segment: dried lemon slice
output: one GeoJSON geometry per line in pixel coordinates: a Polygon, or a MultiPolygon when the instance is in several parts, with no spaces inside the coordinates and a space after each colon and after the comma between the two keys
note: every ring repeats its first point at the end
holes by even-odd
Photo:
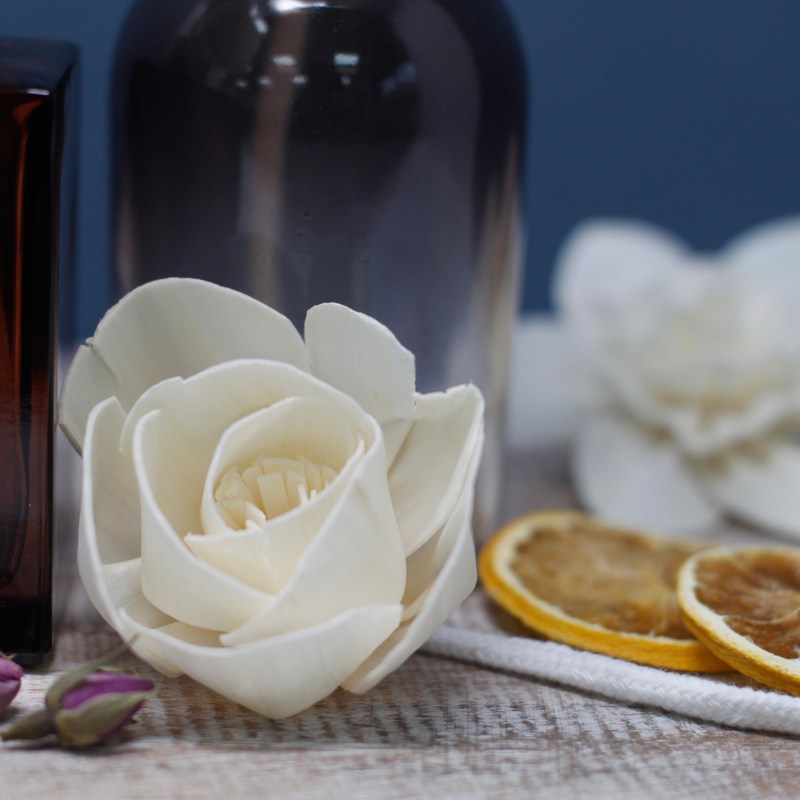
{"type": "Polygon", "coordinates": [[[707,672],[731,669],[694,638],[682,621],[674,590],[677,571],[686,558],[696,552],[700,545],[610,527],[581,514],[570,512],[540,512],[514,520],[492,536],[479,556],[479,572],[485,589],[497,602],[526,625],[555,640],[592,651],[650,665],[679,670],[707,672]]]}
{"type": "Polygon", "coordinates": [[[737,670],[762,683],[800,695],[800,564],[800,549],[785,547],[718,547],[695,555],[684,564],[679,573],[677,595],[687,625],[707,647],[737,670]]]}

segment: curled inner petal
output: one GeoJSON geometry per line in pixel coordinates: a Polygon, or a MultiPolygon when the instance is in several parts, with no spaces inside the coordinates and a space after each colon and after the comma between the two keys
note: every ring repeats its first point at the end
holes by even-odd
{"type": "Polygon", "coordinates": [[[339,472],[329,465],[316,463],[301,455],[294,458],[261,455],[248,467],[242,470],[236,465],[229,468],[221,477],[214,492],[215,506],[222,518],[234,529],[244,529],[251,523],[258,526],[314,499],[329,486],[339,472]]]}
{"type": "Polygon", "coordinates": [[[349,460],[357,453],[363,453],[374,441],[375,431],[365,415],[351,412],[346,405],[314,398],[293,397],[283,400],[243,418],[230,427],[220,439],[206,478],[202,512],[204,533],[210,534],[264,527],[272,521],[311,505],[331,487],[349,460]]]}

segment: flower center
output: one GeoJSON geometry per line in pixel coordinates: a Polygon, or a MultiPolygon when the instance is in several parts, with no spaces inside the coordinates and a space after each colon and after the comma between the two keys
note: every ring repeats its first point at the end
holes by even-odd
{"type": "Polygon", "coordinates": [[[795,371],[800,355],[790,344],[786,331],[792,329],[778,300],[764,292],[736,282],[725,273],[705,269],[693,279],[673,287],[657,286],[643,293],[630,313],[610,321],[613,347],[627,370],[632,371],[666,404],[686,406],[705,416],[745,409],[765,393],[786,390],[796,382],[795,371]]]}
{"type": "Polygon", "coordinates": [[[229,468],[219,480],[214,495],[218,512],[231,528],[238,529],[262,525],[267,521],[309,502],[328,487],[337,475],[337,471],[326,465],[316,464],[303,456],[295,458],[275,457],[259,457],[253,464],[242,471],[236,466],[229,468]]]}

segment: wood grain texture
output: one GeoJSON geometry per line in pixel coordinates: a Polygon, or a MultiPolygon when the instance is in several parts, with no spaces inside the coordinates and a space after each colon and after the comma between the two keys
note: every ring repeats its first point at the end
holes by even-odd
{"type": "MultiPolygon", "coordinates": [[[[187,679],[170,680],[156,675],[157,693],[113,746],[82,754],[12,745],[0,746],[0,798],[166,798],[267,797],[308,800],[433,797],[440,798],[674,798],[690,796],[767,798],[793,796],[800,780],[797,738],[737,731],[610,701],[555,685],[418,654],[367,695],[359,697],[340,691],[310,710],[282,723],[266,720],[227,701],[187,679]]],[[[54,676],[76,662],[97,656],[115,646],[117,637],[89,608],[83,593],[76,590],[51,663],[29,676],[9,718],[36,707],[54,676]]],[[[566,484],[563,454],[541,457],[520,456],[513,461],[507,509],[509,515],[535,507],[572,505],[566,484]]],[[[515,631],[515,623],[487,606],[478,594],[457,614],[456,623],[515,631]]],[[[119,666],[141,675],[154,675],[146,666],[125,656],[119,666]]],[[[733,529],[729,536],[747,536],[733,529]]]]}

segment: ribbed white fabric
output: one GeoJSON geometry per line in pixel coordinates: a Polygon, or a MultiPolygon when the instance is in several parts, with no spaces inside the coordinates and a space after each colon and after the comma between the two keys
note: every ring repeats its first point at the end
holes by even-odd
{"type": "Polygon", "coordinates": [[[800,734],[800,699],[777,691],[732,685],[718,678],[669,672],[571,648],[561,644],[505,635],[478,632],[445,624],[440,627],[424,648],[426,652],[554,682],[629,703],[648,705],[694,718],[739,728],[785,733],[800,734]]]}

